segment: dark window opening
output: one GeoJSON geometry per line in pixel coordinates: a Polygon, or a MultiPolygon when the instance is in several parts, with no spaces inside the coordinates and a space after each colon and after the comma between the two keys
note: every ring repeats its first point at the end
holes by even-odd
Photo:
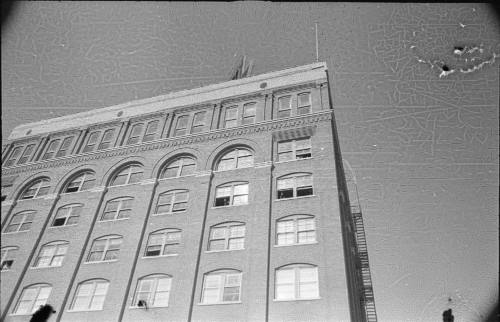
{"type": "Polygon", "coordinates": [[[65,192],[67,193],[78,192],[79,188],[79,186],[75,186],[71,187],[69,185],[65,192]]]}
{"type": "Polygon", "coordinates": [[[65,224],[65,220],[67,219],[64,218],[58,218],[54,221],[53,226],[63,226],[65,224]]]}
{"type": "Polygon", "coordinates": [[[224,197],[222,197],[216,198],[215,205],[215,207],[223,206],[227,206],[230,205],[230,197],[228,196],[224,197]]]}
{"type": "Polygon", "coordinates": [[[312,195],[313,193],[313,188],[309,186],[310,187],[298,187],[297,190],[297,197],[304,196],[312,195]]]}
{"type": "Polygon", "coordinates": [[[12,260],[6,260],[1,263],[1,270],[9,270],[11,268],[14,261],[12,260]]]}
{"type": "Polygon", "coordinates": [[[1,202],[5,201],[7,196],[6,195],[2,195],[1,198],[1,202]]]}
{"type": "Polygon", "coordinates": [[[296,158],[299,159],[311,158],[311,152],[309,151],[297,151],[296,158]]]}
{"type": "Polygon", "coordinates": [[[278,190],[278,199],[293,198],[293,189],[291,188],[287,189],[278,190]]]}
{"type": "Polygon", "coordinates": [[[161,254],[161,249],[149,249],[146,251],[146,255],[147,257],[152,256],[160,256],[161,254]]]}

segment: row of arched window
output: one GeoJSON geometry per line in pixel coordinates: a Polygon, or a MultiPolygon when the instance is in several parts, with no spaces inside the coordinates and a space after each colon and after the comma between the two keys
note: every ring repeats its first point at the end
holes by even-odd
{"type": "MultiPolygon", "coordinates": [[[[276,220],[276,231],[275,246],[308,244],[317,242],[315,218],[311,215],[289,215],[276,220]]],[[[245,244],[246,226],[244,222],[233,221],[221,223],[210,227],[206,251],[210,252],[238,250],[244,249],[245,244]]],[[[143,256],[148,257],[178,255],[183,230],[175,228],[166,228],[151,232],[148,237],[143,256]]],[[[106,235],[94,239],[86,258],[86,262],[101,262],[118,260],[123,237],[119,235],[106,235]]],[[[62,265],[69,246],[69,242],[60,240],[47,243],[41,247],[32,267],[58,267],[62,265]]],[[[1,248],[1,271],[12,269],[18,247],[9,246],[1,248]]]]}
{"type": "MultiPolygon", "coordinates": [[[[275,300],[285,300],[319,299],[319,283],[317,266],[310,264],[289,264],[275,270],[275,281],[274,296],[275,300]]],[[[201,292],[200,304],[211,304],[240,303],[242,298],[242,271],[234,269],[221,269],[204,274],[201,292]]],[[[153,308],[158,307],[168,307],[173,277],[167,274],[153,274],[138,278],[131,307],[153,308]]],[[[96,278],[79,283],[73,297],[68,311],[94,311],[103,309],[110,282],[105,279],[96,278]]],[[[13,314],[30,314],[37,310],[39,306],[47,303],[52,290],[52,284],[41,283],[31,285],[24,288],[13,310],[13,314]]]]}
{"type": "MultiPolygon", "coordinates": [[[[254,157],[253,153],[250,149],[242,147],[236,147],[228,150],[216,161],[213,171],[225,171],[235,169],[251,167],[254,165],[254,157]]],[[[311,158],[311,149],[310,138],[299,139],[284,141],[278,143],[278,161],[287,161],[307,158],[311,158]]],[[[173,159],[163,167],[159,173],[159,179],[165,179],[193,175],[197,169],[196,159],[192,156],[188,155],[183,155],[173,159]]],[[[129,163],[117,169],[106,184],[109,186],[118,186],[132,184],[143,180],[143,166],[139,163],[129,163]]],[[[97,185],[97,181],[95,172],[88,170],[83,170],[72,176],[63,187],[60,192],[65,194],[89,190],[97,185]]],[[[50,179],[46,177],[42,177],[32,181],[22,190],[18,197],[20,200],[32,199],[44,196],[48,194],[50,189],[50,179]]],[[[284,196],[293,192],[289,189],[289,191],[279,195],[284,196]]],[[[302,191],[297,191],[296,196],[300,196],[302,191]]],[[[282,182],[287,182],[291,184],[290,180],[282,182]]]]}

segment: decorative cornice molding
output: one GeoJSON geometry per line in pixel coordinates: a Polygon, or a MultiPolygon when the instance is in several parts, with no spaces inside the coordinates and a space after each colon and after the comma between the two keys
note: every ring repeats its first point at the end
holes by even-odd
{"type": "Polygon", "coordinates": [[[292,117],[284,119],[266,121],[255,124],[228,129],[219,129],[211,132],[194,134],[181,137],[167,138],[131,146],[123,146],[101,151],[95,151],[84,154],[68,156],[58,159],[40,161],[26,165],[21,165],[7,168],[2,171],[3,176],[44,169],[60,167],[80,163],[84,163],[111,157],[132,155],[151,150],[162,149],[200,143],[220,139],[225,139],[237,136],[247,136],[252,134],[306,126],[321,122],[325,122],[331,120],[332,109],[311,114],[292,117]]]}
{"type": "Polygon", "coordinates": [[[315,82],[310,82],[308,83],[295,86],[288,86],[284,88],[278,89],[273,90],[273,95],[278,95],[291,92],[307,89],[315,88],[317,83],[315,82]]]}
{"type": "Polygon", "coordinates": [[[229,98],[221,100],[222,105],[225,105],[237,103],[250,100],[254,100],[259,99],[264,97],[262,93],[263,92],[256,92],[258,93],[254,93],[245,95],[242,96],[229,98]]]}

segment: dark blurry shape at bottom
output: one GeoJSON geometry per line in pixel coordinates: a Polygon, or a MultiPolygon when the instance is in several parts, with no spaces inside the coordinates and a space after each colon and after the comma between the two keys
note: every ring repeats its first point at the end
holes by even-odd
{"type": "Polygon", "coordinates": [[[51,305],[43,305],[33,314],[30,320],[30,322],[47,322],[47,321],[53,313],[57,313],[56,312],[51,305]]]}

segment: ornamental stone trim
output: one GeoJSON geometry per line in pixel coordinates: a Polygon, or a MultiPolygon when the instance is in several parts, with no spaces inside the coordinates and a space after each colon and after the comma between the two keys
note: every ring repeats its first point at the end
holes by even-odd
{"type": "Polygon", "coordinates": [[[209,133],[201,133],[178,138],[177,137],[161,139],[153,142],[149,142],[136,146],[123,146],[101,151],[94,151],[83,155],[67,156],[62,159],[57,159],[40,161],[26,165],[20,165],[5,169],[2,173],[3,176],[16,174],[50,168],[59,167],[81,163],[117,156],[124,156],[133,154],[137,154],[144,151],[169,148],[214,140],[229,138],[236,136],[245,136],[254,133],[266,132],[303,126],[331,120],[332,116],[332,110],[327,110],[312,114],[297,116],[285,119],[271,120],[257,124],[247,125],[242,127],[227,129],[219,129],[209,133]]]}

